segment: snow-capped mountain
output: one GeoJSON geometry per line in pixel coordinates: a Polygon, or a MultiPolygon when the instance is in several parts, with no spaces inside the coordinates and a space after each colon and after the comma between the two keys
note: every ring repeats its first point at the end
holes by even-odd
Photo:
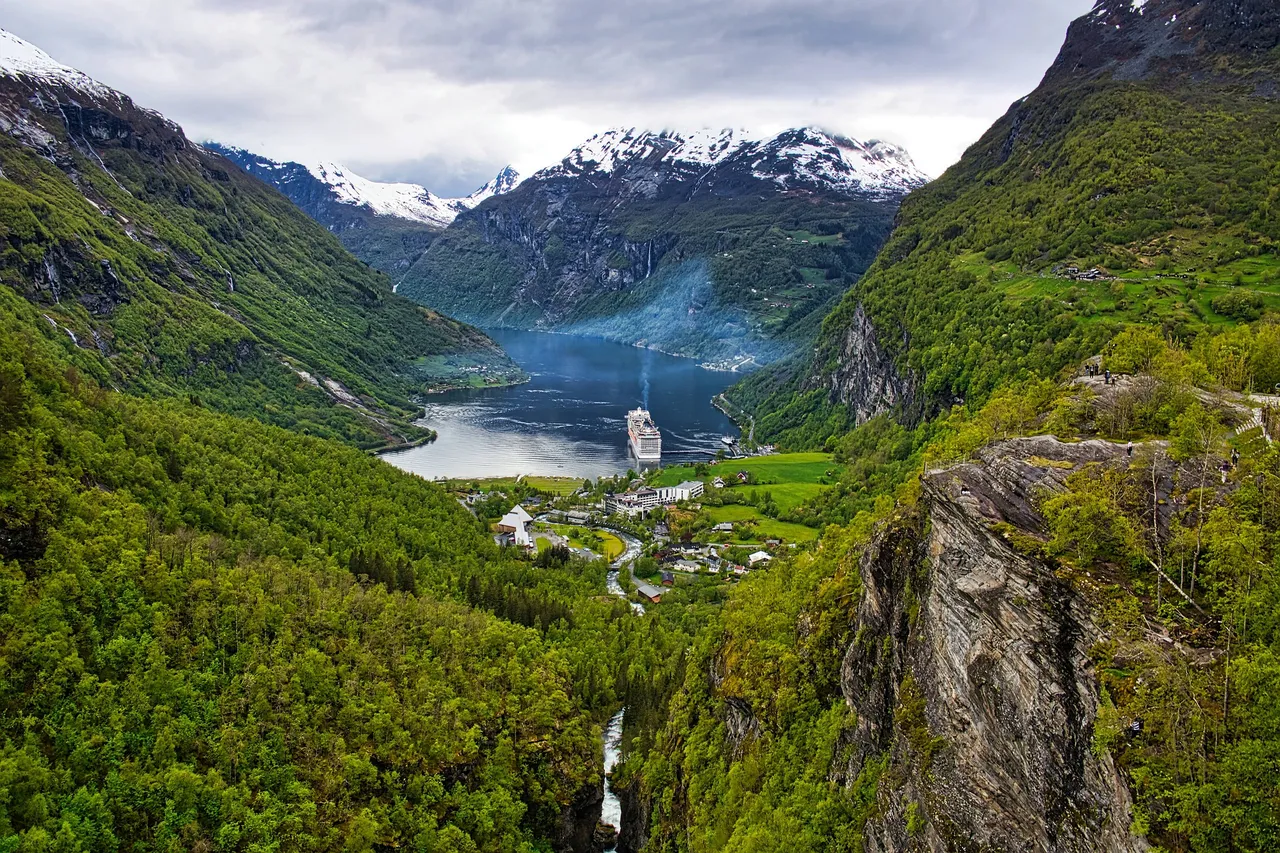
{"type": "Polygon", "coordinates": [[[507,166],[502,169],[496,177],[465,198],[453,200],[453,203],[465,209],[472,209],[491,197],[504,194],[514,189],[521,182],[521,176],[513,167],[507,166]]]}
{"type": "MultiPolygon", "coordinates": [[[[635,169],[650,172],[661,181],[694,182],[706,188],[752,179],[770,182],[785,190],[817,190],[872,197],[899,197],[928,182],[930,178],[918,169],[904,148],[877,140],[862,142],[814,128],[791,129],[770,138],[760,138],[742,130],[654,131],[616,128],[589,138],[559,163],[534,175],[541,180],[586,176],[624,176],[635,169]]],[[[652,182],[641,190],[652,189],[652,182]]]]}
{"type": "Polygon", "coordinates": [[[35,84],[55,85],[78,91],[92,97],[101,98],[114,97],[117,93],[82,72],[58,62],[37,47],[7,31],[0,29],[0,74],[26,80],[35,84]]]}
{"type": "Polygon", "coordinates": [[[471,209],[490,197],[510,190],[519,183],[519,176],[510,166],[506,167],[492,180],[468,196],[450,199],[439,197],[418,184],[378,182],[363,178],[340,164],[324,163],[309,168],[312,176],[330,187],[340,203],[368,208],[378,215],[389,216],[443,228],[448,226],[462,211],[471,209]]]}
{"type": "Polygon", "coordinates": [[[590,137],[558,163],[535,173],[512,191],[458,217],[398,279],[401,293],[450,314],[493,326],[563,330],[651,346],[720,363],[763,363],[804,345],[831,301],[867,269],[889,232],[901,198],[929,181],[903,149],[883,141],[860,142],[811,127],[763,137],[742,130],[652,131],[618,127],[590,137]]]}
{"type": "Polygon", "coordinates": [[[278,162],[239,148],[215,144],[208,146],[255,176],[275,186],[331,230],[339,231],[363,220],[358,211],[420,224],[436,230],[443,230],[462,212],[473,208],[493,196],[509,191],[519,183],[520,177],[510,166],[506,167],[492,180],[470,195],[459,198],[441,198],[418,184],[381,182],[364,178],[341,164],[329,162],[306,166],[293,162],[278,162]]]}

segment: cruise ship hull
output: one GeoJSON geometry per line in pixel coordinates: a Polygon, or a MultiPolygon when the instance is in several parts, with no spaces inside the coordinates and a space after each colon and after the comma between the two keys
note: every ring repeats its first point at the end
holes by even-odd
{"type": "Polygon", "coordinates": [[[633,435],[629,440],[629,444],[632,455],[639,461],[646,462],[656,462],[661,460],[661,452],[660,447],[656,450],[651,447],[642,447],[633,435]]]}

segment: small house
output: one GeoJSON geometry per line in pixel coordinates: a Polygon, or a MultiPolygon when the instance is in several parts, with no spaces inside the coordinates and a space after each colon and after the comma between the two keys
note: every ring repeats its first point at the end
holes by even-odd
{"type": "Polygon", "coordinates": [[[674,587],[675,579],[674,573],[670,571],[663,571],[661,574],[661,584],[665,587],[674,587]]]}
{"type": "Polygon", "coordinates": [[[638,581],[636,587],[637,591],[640,595],[651,603],[659,603],[663,594],[663,590],[644,581],[638,581]]]}
{"type": "Polygon", "coordinates": [[[762,563],[766,564],[774,559],[773,557],[765,551],[757,551],[749,556],[749,564],[753,568],[762,563]]]}

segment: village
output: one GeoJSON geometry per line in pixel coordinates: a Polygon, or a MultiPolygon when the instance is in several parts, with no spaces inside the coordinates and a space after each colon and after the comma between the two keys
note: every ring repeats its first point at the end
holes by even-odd
{"type": "Polygon", "coordinates": [[[726,459],[601,479],[595,482],[536,477],[450,483],[450,487],[465,506],[491,529],[496,545],[523,550],[535,563],[557,552],[586,562],[608,560],[623,590],[637,601],[655,605],[675,593],[683,599],[718,595],[750,572],[766,569],[776,558],[808,547],[817,537],[818,530],[786,519],[787,512],[827,489],[838,472],[828,454],[800,454],[760,457],[750,460],[726,459]]]}

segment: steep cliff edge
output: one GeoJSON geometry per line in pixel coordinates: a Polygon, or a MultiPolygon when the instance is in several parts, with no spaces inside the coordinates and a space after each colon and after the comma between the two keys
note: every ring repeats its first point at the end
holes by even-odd
{"type": "Polygon", "coordinates": [[[919,420],[921,400],[919,374],[900,371],[892,356],[879,342],[877,330],[862,305],[858,304],[830,364],[829,372],[812,374],[805,382],[805,390],[819,388],[826,393],[826,398],[843,406],[851,413],[853,424],[861,424],[883,412],[896,412],[906,421],[919,420]]]}
{"type": "Polygon", "coordinates": [[[1131,800],[1125,783],[1106,752],[1092,749],[1100,686],[1089,654],[1103,638],[1090,602],[1049,565],[1016,549],[1001,531],[1011,528],[1039,536],[1045,526],[1035,507],[1042,491],[1060,488],[1068,472],[1089,463],[1116,464],[1125,457],[1122,448],[1106,442],[1062,443],[1048,437],[998,443],[981,452],[980,460],[928,475],[918,516],[883,531],[861,559],[863,597],[857,615],[858,638],[843,659],[841,688],[857,718],[849,764],[836,770],[844,779],[856,779],[867,760],[888,753],[889,765],[880,781],[878,813],[865,826],[867,851],[1000,849],[1010,851],[1139,851],[1147,845],[1130,834],[1131,800]]]}

